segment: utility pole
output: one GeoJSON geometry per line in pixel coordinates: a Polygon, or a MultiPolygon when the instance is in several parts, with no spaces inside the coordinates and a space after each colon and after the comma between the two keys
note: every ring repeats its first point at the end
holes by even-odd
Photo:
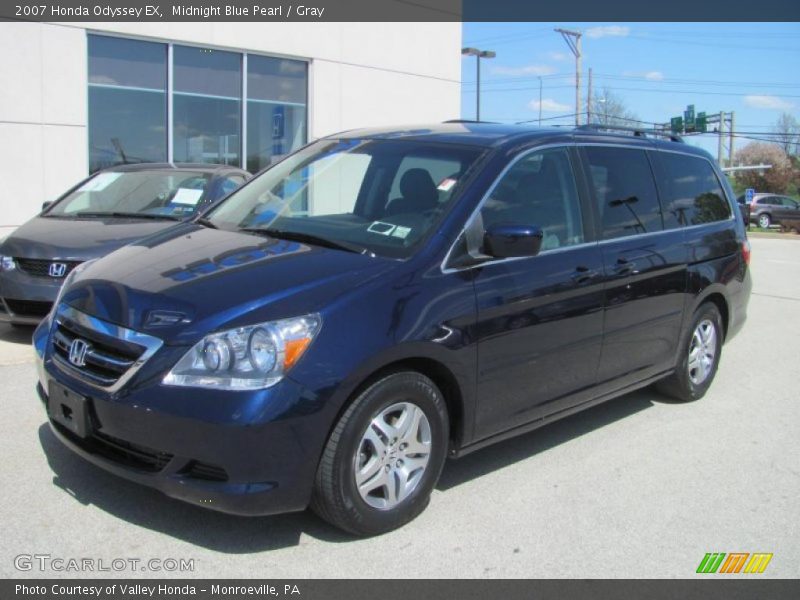
{"type": "Polygon", "coordinates": [[[724,138],[725,114],[723,110],[719,113],[718,134],[718,163],[721,169],[723,166],[724,138]]]}
{"type": "Polygon", "coordinates": [[[593,82],[592,73],[592,68],[588,68],[588,85],[587,104],[586,102],[587,110],[587,124],[591,124],[591,113],[592,91],[592,80],[593,82]]]}
{"type": "Polygon", "coordinates": [[[538,124],[541,128],[542,116],[542,77],[540,76],[538,77],[539,83],[539,98],[538,113],[539,111],[538,120],[538,124]]]}
{"type": "Polygon", "coordinates": [[[580,124],[581,102],[580,97],[581,79],[581,59],[582,55],[581,48],[581,44],[582,32],[557,28],[553,31],[560,33],[574,55],[576,60],[576,80],[575,122],[576,126],[580,124]]]}
{"type": "Polygon", "coordinates": [[[735,123],[735,113],[733,110],[730,114],[729,135],[729,159],[728,166],[733,166],[734,162],[734,139],[735,123]]]}

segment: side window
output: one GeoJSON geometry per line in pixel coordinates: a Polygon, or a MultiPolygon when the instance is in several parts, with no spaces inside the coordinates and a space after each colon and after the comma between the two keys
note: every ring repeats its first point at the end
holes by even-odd
{"type": "Polygon", "coordinates": [[[613,147],[589,146],[585,150],[597,204],[603,239],[610,239],[643,233],[663,230],[661,210],[649,161],[644,150],[613,147]]]}
{"type": "Polygon", "coordinates": [[[518,161],[497,184],[481,210],[484,228],[503,223],[540,226],[544,234],[542,250],[574,245],[584,241],[584,237],[579,200],[567,149],[560,148],[533,153],[518,161]]]}
{"type": "Polygon", "coordinates": [[[663,184],[663,201],[666,221],[673,221],[683,225],[695,225],[728,219],[731,215],[731,209],[711,164],[704,158],[669,152],[659,152],[658,161],[664,172],[660,180],[663,184]]]}
{"type": "Polygon", "coordinates": [[[761,205],[767,205],[771,203],[772,197],[767,196],[769,197],[762,197],[757,200],[756,204],[761,205]]]}

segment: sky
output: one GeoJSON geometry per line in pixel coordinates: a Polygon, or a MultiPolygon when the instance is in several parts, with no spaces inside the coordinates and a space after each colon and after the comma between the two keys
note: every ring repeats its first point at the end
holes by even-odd
{"type": "MultiPolygon", "coordinates": [[[[771,130],[781,113],[786,112],[800,120],[800,23],[463,23],[463,45],[497,52],[496,59],[481,59],[481,120],[504,122],[538,120],[539,75],[542,79],[542,124],[574,124],[574,117],[554,118],[575,112],[575,58],[561,35],[552,30],[557,27],[582,31],[582,100],[584,112],[588,69],[592,68],[595,91],[606,88],[622,99],[639,120],[662,123],[682,114],[688,104],[694,104],[697,113],[735,112],[735,131],[753,137],[771,130]]],[[[475,119],[475,57],[462,57],[462,118],[475,119]]],[[[687,141],[717,154],[717,135],[687,136],[687,141]]],[[[751,140],[737,136],[735,146],[740,148],[751,140]]]]}

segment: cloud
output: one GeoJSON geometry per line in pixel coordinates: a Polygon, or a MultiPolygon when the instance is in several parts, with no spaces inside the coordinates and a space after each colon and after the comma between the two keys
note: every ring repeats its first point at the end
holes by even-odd
{"type": "Polygon", "coordinates": [[[779,97],[766,95],[748,95],[744,97],[745,105],[755,108],[773,110],[789,110],[794,109],[795,105],[779,97]]]}
{"type": "Polygon", "coordinates": [[[534,76],[549,75],[555,73],[555,69],[548,65],[528,65],[526,66],[512,67],[494,66],[490,69],[493,74],[518,76],[519,75],[530,75],[534,76]]]}
{"type": "MultiPolygon", "coordinates": [[[[547,112],[566,113],[572,111],[572,106],[560,103],[550,98],[546,98],[541,101],[541,106],[542,112],[547,112]]],[[[539,99],[531,100],[527,107],[534,111],[539,111],[539,99]]]]}
{"type": "Polygon", "coordinates": [[[623,76],[642,78],[651,81],[662,81],[665,77],[663,73],[659,71],[650,71],[642,72],[624,71],[623,76]]]}
{"type": "Polygon", "coordinates": [[[563,52],[558,52],[552,51],[554,52],[548,52],[547,55],[551,60],[558,61],[562,61],[567,60],[571,57],[569,55],[563,52]]]}
{"type": "Polygon", "coordinates": [[[615,37],[624,37],[630,34],[630,28],[626,26],[612,25],[610,26],[603,26],[591,27],[585,31],[585,35],[590,38],[615,37]]]}

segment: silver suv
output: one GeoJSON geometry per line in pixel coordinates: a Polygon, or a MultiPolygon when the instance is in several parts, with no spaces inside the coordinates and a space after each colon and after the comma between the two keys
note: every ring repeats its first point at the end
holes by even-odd
{"type": "Polygon", "coordinates": [[[780,195],[765,193],[758,193],[754,195],[749,207],[749,212],[750,222],[755,222],[760,227],[766,229],[775,224],[780,224],[784,221],[788,220],[795,221],[800,218],[800,202],[790,197],[780,195]]]}

